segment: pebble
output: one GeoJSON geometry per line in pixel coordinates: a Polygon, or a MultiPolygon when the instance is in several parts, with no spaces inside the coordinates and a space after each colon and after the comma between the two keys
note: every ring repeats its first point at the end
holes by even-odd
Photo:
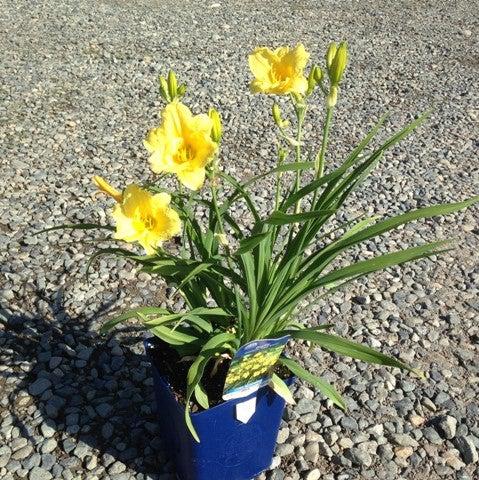
{"type": "Polygon", "coordinates": [[[454,438],[456,434],[457,426],[457,419],[449,415],[448,415],[443,417],[439,419],[438,425],[444,437],[445,438],[450,440],[454,438]]]}
{"type": "Polygon", "coordinates": [[[460,452],[463,459],[466,464],[470,464],[478,462],[479,457],[478,456],[478,452],[476,447],[471,437],[467,436],[461,436],[455,438],[453,442],[455,446],[460,452]]]}
{"type": "Polygon", "coordinates": [[[38,378],[37,380],[30,385],[28,390],[31,395],[39,396],[40,395],[45,391],[50,388],[51,384],[50,380],[46,378],[38,378]]]}
{"type": "Polygon", "coordinates": [[[29,480],[49,480],[53,478],[53,477],[49,471],[40,467],[35,467],[30,471],[29,476],[29,480]]]}
{"type": "Polygon", "coordinates": [[[345,457],[349,459],[354,465],[364,466],[368,467],[372,465],[372,458],[370,454],[358,448],[353,447],[345,452],[345,457]]]}

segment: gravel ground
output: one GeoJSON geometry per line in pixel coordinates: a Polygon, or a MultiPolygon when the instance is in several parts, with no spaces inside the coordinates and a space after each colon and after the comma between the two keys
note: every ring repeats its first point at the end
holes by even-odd
{"type": "MultiPolygon", "coordinates": [[[[80,232],[31,236],[35,229],[71,221],[106,221],[105,200],[92,199],[91,175],[103,174],[117,185],[148,179],[147,156],[141,143],[146,130],[155,124],[160,105],[155,76],[171,67],[190,85],[186,100],[196,112],[215,104],[226,122],[222,164],[231,172],[245,178],[274,164],[270,98],[249,95],[246,55],[257,44],[280,45],[302,41],[317,59],[331,40],[348,39],[352,58],[335,122],[329,163],[341,158],[385,109],[394,113],[386,129],[388,133],[412,118],[412,114],[434,104],[436,110],[428,124],[388,155],[362,190],[349,203],[349,215],[395,213],[427,204],[466,198],[479,192],[478,17],[479,1],[404,0],[396,3],[371,0],[265,2],[247,1],[198,2],[86,0],[0,1],[2,68],[1,74],[0,283],[0,479],[171,479],[175,477],[156,425],[150,371],[141,350],[141,333],[133,329],[103,340],[96,331],[101,322],[114,311],[164,301],[164,287],[117,258],[101,258],[87,282],[84,273],[93,235],[80,232]]],[[[445,218],[418,222],[352,253],[351,260],[437,237],[457,237],[458,248],[433,262],[424,261],[371,276],[316,307],[304,320],[333,322],[338,333],[380,348],[425,370],[425,381],[397,372],[302,349],[305,365],[335,383],[350,407],[344,414],[306,386],[297,385],[297,406],[286,410],[271,471],[260,478],[344,480],[361,479],[479,479],[479,431],[478,208],[445,218]]],[[[313,146],[320,142],[319,107],[311,108],[306,136],[313,146]]],[[[269,184],[258,185],[257,200],[266,209],[269,184]]]]}

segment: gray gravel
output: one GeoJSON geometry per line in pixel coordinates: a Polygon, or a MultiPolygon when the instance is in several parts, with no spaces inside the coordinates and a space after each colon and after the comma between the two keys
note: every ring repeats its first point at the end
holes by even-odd
{"type": "MultiPolygon", "coordinates": [[[[215,104],[225,120],[223,163],[231,173],[245,178],[274,165],[270,99],[248,94],[247,52],[257,44],[279,45],[303,41],[314,57],[321,57],[329,40],[348,39],[353,60],[345,78],[328,163],[343,157],[385,109],[394,114],[386,129],[390,132],[433,103],[435,111],[428,124],[389,155],[349,205],[348,219],[358,214],[385,214],[478,194],[479,105],[478,100],[478,1],[434,1],[381,2],[377,1],[213,2],[46,0],[41,2],[0,0],[1,46],[0,161],[0,246],[0,302],[0,479],[174,479],[173,468],[166,456],[155,419],[151,374],[141,350],[141,334],[133,328],[115,338],[100,339],[96,329],[110,313],[136,305],[163,303],[165,289],[117,258],[101,258],[87,282],[84,272],[94,235],[81,232],[32,236],[32,232],[48,225],[87,220],[106,221],[105,200],[92,200],[91,175],[103,174],[118,186],[149,177],[142,137],[155,122],[160,105],[155,76],[171,67],[190,85],[186,100],[196,112],[215,104]]],[[[424,261],[371,276],[321,304],[303,320],[313,322],[333,322],[336,332],[385,350],[425,370],[426,380],[301,348],[305,365],[335,384],[347,400],[349,410],[343,414],[306,385],[296,385],[297,406],[286,411],[271,471],[260,478],[292,480],[411,479],[478,479],[479,417],[478,208],[456,215],[411,225],[346,257],[349,261],[437,237],[458,237],[458,248],[433,262],[424,261]]],[[[316,124],[320,107],[311,108],[306,135],[312,146],[320,143],[320,130],[316,124]]],[[[256,190],[259,205],[266,209],[270,185],[263,183],[256,190]]]]}

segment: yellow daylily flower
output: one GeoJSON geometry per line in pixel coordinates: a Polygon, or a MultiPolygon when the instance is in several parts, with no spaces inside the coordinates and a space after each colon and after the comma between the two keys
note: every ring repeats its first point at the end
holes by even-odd
{"type": "Polygon", "coordinates": [[[130,184],[121,194],[98,175],[92,179],[99,189],[113,197],[118,203],[115,207],[112,215],[116,222],[116,229],[115,238],[131,242],[138,242],[145,250],[147,254],[153,254],[158,247],[165,241],[180,233],[181,229],[181,223],[178,213],[169,206],[171,199],[169,194],[162,192],[154,195],[135,184],[130,184]]]}
{"type": "Polygon", "coordinates": [[[249,65],[252,72],[255,77],[250,86],[253,93],[260,93],[284,95],[290,93],[303,94],[307,91],[308,85],[308,81],[303,72],[309,58],[309,54],[300,42],[295,48],[281,47],[274,50],[264,47],[256,48],[253,53],[249,56],[249,65]]]}
{"type": "Polygon", "coordinates": [[[162,124],[149,132],[144,142],[146,148],[150,154],[150,165],[154,173],[172,173],[176,174],[180,182],[191,190],[197,190],[202,187],[205,179],[206,167],[212,160],[218,145],[211,139],[211,133],[213,126],[213,121],[207,114],[193,115],[189,108],[177,100],[166,106],[162,114],[162,124]]]}

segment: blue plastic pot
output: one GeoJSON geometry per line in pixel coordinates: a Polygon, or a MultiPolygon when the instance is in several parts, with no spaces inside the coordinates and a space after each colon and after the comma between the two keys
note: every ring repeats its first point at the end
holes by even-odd
{"type": "MultiPolygon", "coordinates": [[[[152,365],[157,409],[162,436],[168,453],[175,463],[177,476],[180,480],[251,480],[271,465],[280,423],[285,404],[284,400],[267,386],[256,392],[257,400],[256,411],[246,425],[237,420],[235,406],[256,394],[240,399],[227,401],[207,410],[192,414],[192,422],[200,438],[200,443],[196,442],[185,425],[184,416],[184,407],[176,401],[167,379],[157,368],[152,361],[152,365]]],[[[152,360],[151,352],[156,347],[153,340],[144,341],[147,356],[152,360]]],[[[287,383],[293,383],[292,377],[287,383]]]]}

